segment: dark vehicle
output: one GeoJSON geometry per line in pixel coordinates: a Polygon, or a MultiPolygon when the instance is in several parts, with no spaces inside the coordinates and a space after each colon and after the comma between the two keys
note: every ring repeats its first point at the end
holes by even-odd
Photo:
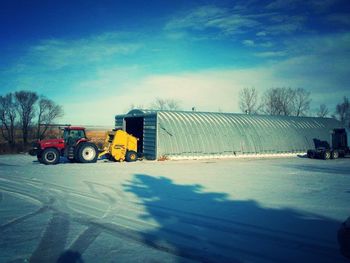
{"type": "Polygon", "coordinates": [[[345,155],[350,154],[350,151],[348,146],[348,142],[347,133],[345,129],[334,129],[331,134],[331,138],[332,148],[327,141],[321,141],[317,139],[314,139],[315,147],[315,149],[309,149],[307,152],[307,156],[310,158],[325,159],[323,160],[331,159],[335,159],[345,157],[345,155]]]}
{"type": "Polygon", "coordinates": [[[55,164],[59,163],[60,157],[65,156],[68,160],[77,162],[86,163],[96,163],[98,156],[98,150],[97,146],[93,143],[88,141],[87,136],[86,138],[85,128],[72,126],[68,126],[63,128],[63,138],[57,139],[40,140],[36,143],[34,143],[33,147],[28,153],[33,156],[37,156],[39,162],[49,165],[50,164],[55,164]]]}

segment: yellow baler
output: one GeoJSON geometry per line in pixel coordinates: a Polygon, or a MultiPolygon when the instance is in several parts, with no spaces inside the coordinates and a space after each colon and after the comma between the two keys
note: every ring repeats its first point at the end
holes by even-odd
{"type": "Polygon", "coordinates": [[[138,138],[135,137],[122,130],[116,130],[108,131],[103,147],[102,151],[99,155],[99,157],[106,155],[111,159],[118,161],[125,161],[132,162],[137,160],[137,144],[138,138]]]}

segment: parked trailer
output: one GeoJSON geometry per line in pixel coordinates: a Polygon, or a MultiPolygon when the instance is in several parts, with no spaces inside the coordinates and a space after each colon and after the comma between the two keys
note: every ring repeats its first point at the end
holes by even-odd
{"type": "Polygon", "coordinates": [[[350,151],[348,145],[348,134],[345,129],[334,129],[331,134],[331,142],[332,146],[330,146],[328,142],[315,139],[314,140],[315,145],[315,149],[308,149],[307,154],[308,158],[324,159],[324,160],[341,158],[346,156],[346,155],[350,154],[350,151]]]}

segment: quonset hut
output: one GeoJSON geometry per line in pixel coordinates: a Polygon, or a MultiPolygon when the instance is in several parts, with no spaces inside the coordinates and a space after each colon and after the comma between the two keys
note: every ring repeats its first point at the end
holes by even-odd
{"type": "Polygon", "coordinates": [[[330,118],[300,117],[256,115],[251,115],[227,113],[172,111],[132,110],[128,114],[115,116],[115,127],[120,128],[139,138],[138,151],[148,159],[157,159],[163,157],[184,159],[195,158],[209,158],[228,157],[240,155],[257,154],[300,153],[315,147],[315,142],[326,142],[330,144],[331,132],[333,128],[340,128],[340,124],[337,120],[330,118]]]}

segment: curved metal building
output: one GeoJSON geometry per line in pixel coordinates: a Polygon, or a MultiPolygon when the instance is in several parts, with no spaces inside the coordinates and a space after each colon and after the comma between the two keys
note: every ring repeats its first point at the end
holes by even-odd
{"type": "Polygon", "coordinates": [[[139,150],[147,159],[157,159],[163,156],[181,159],[207,157],[224,157],[251,154],[300,153],[315,147],[315,142],[326,142],[330,144],[331,132],[333,128],[340,128],[340,124],[337,120],[329,118],[301,117],[257,115],[251,115],[226,113],[169,111],[133,110],[124,115],[116,115],[115,120],[115,128],[121,128],[139,138],[139,150]]]}

